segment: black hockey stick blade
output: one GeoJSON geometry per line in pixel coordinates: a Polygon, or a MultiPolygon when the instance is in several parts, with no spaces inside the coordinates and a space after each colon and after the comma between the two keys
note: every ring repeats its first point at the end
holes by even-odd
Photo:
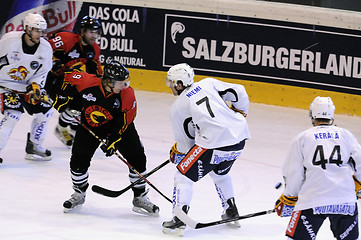
{"type": "Polygon", "coordinates": [[[177,217],[188,226],[194,229],[198,229],[213,226],[222,224],[235,221],[254,217],[269,214],[275,212],[275,209],[268,210],[249,214],[244,215],[224,220],[220,220],[212,222],[204,223],[196,222],[196,221],[192,219],[178,207],[176,206],[174,209],[174,213],[176,217],[177,217]]]}
{"type": "MultiPolygon", "coordinates": [[[[121,195],[143,180],[144,179],[140,178],[138,180],[131,184],[121,190],[117,191],[118,190],[113,190],[107,189],[97,185],[93,185],[92,187],[92,191],[99,194],[109,197],[113,197],[113,198],[117,197],[121,195]]],[[[147,177],[151,175],[166,165],[171,161],[169,159],[167,160],[152,170],[148,173],[143,176],[146,177],[147,177]]]]}

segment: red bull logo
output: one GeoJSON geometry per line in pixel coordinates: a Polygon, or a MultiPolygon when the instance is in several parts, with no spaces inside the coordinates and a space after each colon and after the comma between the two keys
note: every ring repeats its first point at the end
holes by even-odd
{"type": "MultiPolygon", "coordinates": [[[[54,0],[52,1],[48,1],[47,0],[48,4],[40,5],[34,5],[39,3],[42,1],[34,1],[34,4],[31,9],[20,9],[18,14],[15,15],[7,21],[1,30],[1,36],[7,32],[16,31],[23,31],[23,21],[28,13],[37,13],[43,16],[47,23],[47,32],[48,38],[52,34],[62,29],[68,31],[72,31],[79,13],[81,9],[82,3],[81,1],[62,1],[54,0]]],[[[16,5],[21,5],[18,0],[16,5]]]]}
{"type": "Polygon", "coordinates": [[[24,81],[29,73],[29,71],[23,66],[19,66],[18,68],[14,68],[9,71],[8,74],[13,79],[19,81],[24,81]]]}

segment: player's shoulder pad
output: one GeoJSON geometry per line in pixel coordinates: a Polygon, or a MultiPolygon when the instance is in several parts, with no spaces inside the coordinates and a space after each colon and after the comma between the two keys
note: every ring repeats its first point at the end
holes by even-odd
{"type": "Polygon", "coordinates": [[[55,36],[59,36],[67,38],[78,38],[78,35],[80,35],[72,32],[66,31],[61,31],[57,33],[56,32],[55,36]]]}
{"type": "Polygon", "coordinates": [[[87,88],[99,85],[101,85],[101,79],[96,76],[96,75],[83,72],[74,71],[72,72],[66,73],[64,76],[64,80],[69,82],[73,85],[76,85],[78,89],[79,92],[87,88]]]}
{"type": "Polygon", "coordinates": [[[43,38],[40,38],[40,44],[45,48],[51,51],[52,52],[53,51],[51,45],[48,41],[43,38]]]}
{"type": "Polygon", "coordinates": [[[121,97],[123,105],[127,105],[126,109],[127,108],[131,108],[131,109],[135,107],[136,101],[135,96],[134,89],[130,87],[127,88],[121,91],[120,92],[121,97]]]}
{"type": "Polygon", "coordinates": [[[121,91],[120,92],[121,95],[124,96],[122,95],[127,96],[133,96],[131,95],[135,96],[134,91],[134,89],[130,87],[127,87],[127,88],[121,91]]]}
{"type": "Polygon", "coordinates": [[[3,38],[2,36],[1,40],[12,39],[16,38],[20,38],[24,32],[18,31],[11,31],[13,32],[9,32],[3,35],[3,38]]]}

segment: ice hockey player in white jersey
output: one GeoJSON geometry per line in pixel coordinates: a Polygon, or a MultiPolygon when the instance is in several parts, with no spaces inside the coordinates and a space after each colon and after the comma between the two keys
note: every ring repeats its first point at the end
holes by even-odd
{"type": "Polygon", "coordinates": [[[38,14],[29,13],[24,20],[24,32],[10,32],[4,35],[0,41],[0,93],[2,101],[0,107],[3,117],[0,126],[0,151],[4,149],[12,131],[25,109],[33,118],[30,131],[27,135],[26,153],[25,158],[29,160],[51,160],[51,151],[43,148],[41,144],[44,140],[47,130],[47,126],[53,111],[47,95],[43,89],[48,72],[52,69],[52,49],[49,43],[42,37],[47,27],[47,24],[44,18],[38,14]]]}
{"type": "Polygon", "coordinates": [[[292,141],[283,168],[283,175],[285,182],[285,187],[282,195],[276,202],[275,208],[279,216],[284,217],[292,216],[285,232],[289,239],[309,240],[316,239],[317,233],[326,218],[330,220],[330,227],[335,239],[352,240],[357,240],[359,235],[357,201],[357,195],[361,196],[361,183],[361,147],[352,133],[345,129],[333,125],[335,107],[330,97],[316,97],[311,104],[309,113],[313,126],[297,135],[292,141]]]}
{"type": "MultiPolygon", "coordinates": [[[[194,71],[187,63],[181,63],[170,68],[167,74],[166,82],[175,96],[179,96],[170,109],[170,117],[176,142],[170,150],[170,160],[178,166],[174,179],[173,204],[188,213],[192,195],[192,185],[209,173],[213,180],[223,208],[222,220],[238,216],[238,211],[235,202],[232,182],[229,172],[234,162],[240,155],[244,147],[246,139],[250,138],[246,117],[249,107],[249,100],[245,89],[242,85],[226,83],[212,78],[206,78],[198,82],[194,82],[194,71]]],[[[181,236],[186,225],[175,216],[172,220],[163,223],[163,233],[175,232],[181,236]]],[[[233,226],[240,227],[237,221],[230,224],[233,226]]],[[[204,201],[208,201],[206,195],[204,201]]]]}

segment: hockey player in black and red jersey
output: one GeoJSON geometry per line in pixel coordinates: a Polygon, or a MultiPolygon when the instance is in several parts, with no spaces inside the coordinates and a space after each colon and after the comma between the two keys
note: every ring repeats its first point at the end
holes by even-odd
{"type": "Polygon", "coordinates": [[[0,150],[4,150],[13,129],[25,111],[33,116],[30,132],[27,135],[26,154],[25,158],[29,160],[51,160],[51,152],[41,146],[45,138],[49,121],[53,113],[52,105],[47,102],[48,96],[45,91],[44,87],[47,75],[51,68],[52,64],[52,50],[50,45],[43,37],[47,24],[44,18],[38,14],[29,13],[24,20],[24,32],[10,32],[4,35],[0,42],[0,109],[3,115],[0,125],[0,150]]]}
{"type": "Polygon", "coordinates": [[[358,215],[357,200],[361,195],[361,152],[361,148],[355,136],[348,130],[333,125],[335,107],[330,97],[316,97],[310,106],[309,114],[313,126],[294,137],[283,167],[283,174],[285,186],[282,196],[276,201],[275,209],[280,217],[291,217],[286,233],[287,239],[309,240],[317,238],[317,234],[324,221],[328,218],[335,239],[354,240],[359,238],[358,215]]]}
{"type": "MultiPolygon", "coordinates": [[[[146,155],[133,121],[136,114],[137,106],[134,91],[129,85],[130,81],[128,70],[118,62],[112,62],[104,66],[104,75],[100,78],[94,75],[78,71],[65,73],[64,92],[68,86],[74,86],[81,96],[81,122],[84,124],[100,138],[106,140],[107,146],[102,145],[101,149],[105,152],[106,156],[111,156],[117,151],[142,175],[146,174],[146,155]]],[[[99,145],[99,140],[95,137],[84,127],[79,127],[75,135],[70,162],[70,169],[74,192],[69,200],[65,201],[63,205],[65,213],[84,203],[88,185],[88,170],[92,158],[99,145]]],[[[147,196],[148,191],[145,185],[145,181],[142,181],[132,188],[134,194],[133,205],[133,211],[150,215],[158,216],[159,207],[153,204],[147,196]]],[[[131,170],[129,170],[129,178],[132,183],[138,180],[140,176],[131,170]]],[[[55,102],[54,107],[57,109],[67,107],[61,102],[55,102]]]]}
{"type": "MultiPolygon", "coordinates": [[[[84,69],[85,72],[98,75],[102,75],[102,69],[99,61],[100,49],[95,40],[101,36],[101,26],[98,20],[89,16],[85,16],[81,21],[79,34],[64,31],[54,34],[49,41],[53,49],[53,67],[48,77],[46,88],[51,98],[55,100],[57,94],[63,82],[64,75],[64,71],[75,66],[84,69]]],[[[60,113],[57,125],[55,129],[55,134],[59,140],[63,142],[66,146],[70,147],[72,144],[74,136],[78,123],[70,113],[72,109],[76,108],[75,104],[80,101],[74,101],[69,106],[60,113]]],[[[79,99],[78,95],[74,92],[72,97],[79,99]]],[[[58,95],[59,99],[64,96],[58,95]]]]}

